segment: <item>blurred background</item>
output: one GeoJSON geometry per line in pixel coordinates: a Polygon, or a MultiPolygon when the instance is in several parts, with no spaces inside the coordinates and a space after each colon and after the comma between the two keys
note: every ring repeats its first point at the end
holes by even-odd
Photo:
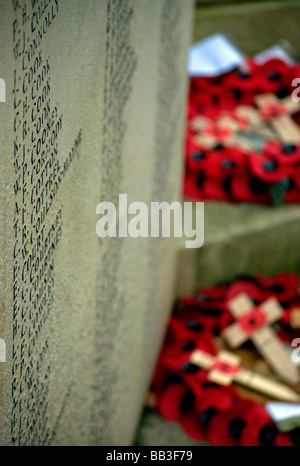
{"type": "Polygon", "coordinates": [[[236,0],[196,0],[194,28],[193,42],[196,42],[212,34],[217,32],[225,34],[248,55],[253,55],[268,47],[282,40],[290,42],[291,50],[296,59],[300,60],[300,4],[299,0],[254,0],[250,1],[236,0]]]}
{"type": "MultiPolygon", "coordinates": [[[[229,283],[238,277],[259,274],[270,277],[284,271],[300,274],[300,203],[289,204],[285,203],[278,207],[251,203],[229,203],[225,201],[205,200],[205,245],[199,250],[185,249],[183,241],[180,250],[177,289],[178,296],[191,296],[203,287],[214,286],[221,283],[229,283]]],[[[251,57],[276,44],[280,46],[296,64],[300,59],[300,0],[279,0],[275,1],[261,0],[244,1],[240,0],[196,0],[195,4],[194,25],[192,45],[216,33],[224,35],[242,54],[251,57]]],[[[164,420],[151,408],[147,407],[137,434],[137,445],[178,445],[187,446],[208,444],[197,442],[188,437],[176,422],[171,423],[164,420]]]]}

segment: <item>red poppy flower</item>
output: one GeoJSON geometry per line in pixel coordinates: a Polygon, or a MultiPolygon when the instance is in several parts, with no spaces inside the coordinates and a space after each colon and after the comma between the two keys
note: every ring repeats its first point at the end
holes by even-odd
{"type": "Polygon", "coordinates": [[[188,106],[187,110],[187,114],[188,120],[190,120],[198,115],[203,113],[206,106],[211,105],[212,99],[212,97],[208,94],[207,94],[203,96],[199,94],[191,100],[188,106]]]}
{"type": "Polygon", "coordinates": [[[188,436],[197,441],[202,441],[206,440],[206,434],[204,430],[203,426],[201,422],[201,418],[200,414],[196,411],[189,411],[181,417],[180,422],[181,427],[185,431],[188,436]]]}
{"type": "Polygon", "coordinates": [[[217,105],[220,111],[227,111],[232,112],[234,109],[237,103],[237,99],[236,92],[232,89],[225,89],[227,90],[223,90],[222,94],[218,97],[217,105]]]}
{"type": "Polygon", "coordinates": [[[269,157],[266,157],[260,154],[252,153],[249,156],[249,162],[250,168],[254,175],[265,182],[270,183],[276,183],[288,178],[292,175],[292,168],[289,166],[280,164],[276,160],[269,157]]]}
{"type": "Polygon", "coordinates": [[[170,421],[175,421],[179,420],[182,415],[181,404],[182,398],[190,392],[187,386],[183,383],[174,383],[176,384],[171,384],[162,392],[158,398],[156,407],[161,416],[170,421]]]}
{"type": "Polygon", "coordinates": [[[237,321],[243,332],[247,335],[251,335],[264,325],[265,325],[267,321],[267,317],[265,313],[259,308],[253,308],[248,312],[244,313],[237,321]]]}
{"type": "Polygon", "coordinates": [[[248,56],[250,57],[245,57],[245,70],[247,70],[252,74],[257,74],[258,69],[260,68],[261,64],[258,63],[257,60],[252,57],[248,56]]]}
{"type": "MultiPolygon", "coordinates": [[[[208,315],[214,316],[220,316],[224,308],[224,303],[222,299],[214,299],[213,296],[217,296],[212,294],[208,295],[205,293],[209,293],[209,290],[203,290],[200,294],[200,292],[194,297],[183,297],[179,298],[179,308],[184,307],[187,309],[203,311],[206,310],[208,315]]],[[[217,290],[220,293],[224,293],[222,285],[222,291],[217,290]]]]}
{"type": "MultiPolygon", "coordinates": [[[[190,118],[194,117],[200,114],[205,114],[207,113],[207,109],[210,108],[214,107],[214,96],[208,93],[200,93],[200,92],[190,97],[191,101],[188,111],[189,117],[190,118]]],[[[215,112],[214,115],[215,117],[215,112]]]]}
{"type": "Polygon", "coordinates": [[[217,101],[210,105],[205,107],[205,108],[203,111],[203,115],[210,119],[215,120],[219,118],[223,111],[224,110],[223,106],[224,105],[220,106],[220,97],[217,101]]]}
{"type": "Polygon", "coordinates": [[[206,397],[206,385],[209,383],[207,379],[207,371],[201,368],[194,372],[195,368],[193,365],[189,366],[187,365],[185,369],[184,379],[187,385],[193,393],[195,397],[194,409],[197,410],[199,409],[197,407],[200,399],[201,400],[206,397]]]}
{"type": "Polygon", "coordinates": [[[276,436],[275,445],[276,446],[295,446],[295,445],[292,441],[289,434],[287,433],[280,433],[276,436]]]}
{"type": "Polygon", "coordinates": [[[288,301],[297,297],[298,295],[299,283],[299,279],[297,275],[293,273],[285,272],[286,273],[275,274],[272,278],[268,280],[268,288],[272,291],[272,295],[276,297],[280,302],[288,301]]]}
{"type": "Polygon", "coordinates": [[[203,185],[206,178],[204,171],[193,171],[187,168],[185,171],[184,182],[184,194],[186,198],[193,200],[201,200],[205,199],[203,191],[203,185]]]}
{"type": "Polygon", "coordinates": [[[204,395],[205,396],[203,388],[208,381],[207,378],[207,371],[197,365],[190,362],[189,357],[182,357],[181,355],[176,358],[174,354],[174,358],[168,361],[167,369],[172,370],[174,374],[184,381],[185,384],[194,395],[196,404],[198,399],[203,399],[204,395]]]}
{"type": "Polygon", "coordinates": [[[226,386],[220,386],[206,380],[202,386],[202,396],[197,397],[195,401],[195,408],[199,413],[203,412],[209,408],[213,408],[217,410],[224,410],[228,408],[233,404],[233,400],[240,399],[237,391],[232,385],[226,386]],[[208,388],[204,388],[207,386],[208,384],[208,388]]]}
{"type": "Polygon", "coordinates": [[[219,125],[217,121],[215,122],[212,121],[205,127],[203,131],[206,136],[209,136],[216,140],[216,144],[218,142],[226,141],[225,142],[232,136],[232,131],[230,128],[220,125],[219,125]]]}
{"type": "Polygon", "coordinates": [[[158,397],[159,395],[172,381],[178,383],[183,381],[183,379],[171,369],[166,366],[162,365],[162,355],[161,355],[156,365],[154,373],[152,377],[150,389],[153,394],[158,397]]]}
{"type": "Polygon", "coordinates": [[[247,176],[241,177],[234,177],[231,184],[231,191],[233,195],[233,198],[240,202],[251,202],[265,204],[272,204],[273,200],[270,191],[269,185],[263,180],[259,177],[249,172],[247,176]]]}
{"type": "Polygon", "coordinates": [[[256,406],[255,403],[249,400],[244,400],[240,399],[226,409],[219,412],[212,420],[209,427],[208,438],[211,443],[216,446],[235,446],[240,445],[241,438],[246,428],[252,413],[256,406]]]}
{"type": "Polygon", "coordinates": [[[194,200],[217,199],[231,201],[235,200],[230,193],[230,189],[231,177],[225,176],[222,178],[213,178],[206,175],[205,170],[202,170],[198,172],[189,170],[186,170],[185,174],[184,187],[184,193],[187,198],[194,200]]]}
{"type": "Polygon", "coordinates": [[[277,58],[273,58],[275,59],[271,59],[257,67],[255,72],[259,81],[260,91],[266,93],[270,92],[275,93],[279,89],[285,86],[289,85],[290,65],[283,61],[277,58]]]}
{"type": "Polygon", "coordinates": [[[295,165],[295,163],[300,162],[300,146],[296,146],[292,144],[283,144],[277,141],[267,142],[264,146],[263,151],[263,155],[267,157],[272,158],[279,162],[280,164],[285,165],[295,165]]]}
{"type": "Polygon", "coordinates": [[[259,84],[259,80],[256,74],[249,71],[236,70],[236,71],[227,74],[224,78],[224,88],[238,89],[244,92],[249,92],[254,93],[257,91],[259,84]]]}
{"type": "MultiPolygon", "coordinates": [[[[176,329],[177,336],[181,338],[183,335],[185,339],[189,337],[196,339],[196,341],[201,332],[201,337],[206,336],[207,332],[213,334],[211,330],[218,320],[213,316],[211,316],[202,311],[192,311],[188,309],[184,309],[176,318],[172,319],[171,325],[173,329],[176,329]]],[[[210,312],[210,310],[207,311],[210,312]]]]}
{"type": "Polygon", "coordinates": [[[214,369],[224,374],[230,375],[234,375],[240,372],[240,367],[227,361],[221,360],[223,359],[216,358],[213,362],[211,368],[212,369],[214,369]]]}
{"type": "Polygon", "coordinates": [[[228,176],[243,176],[247,169],[247,155],[238,148],[233,146],[231,147],[225,147],[221,150],[211,150],[209,156],[207,160],[206,173],[209,177],[220,178],[225,178],[228,176]]]}
{"type": "Polygon", "coordinates": [[[207,178],[203,183],[202,187],[202,191],[204,195],[204,198],[209,199],[222,200],[232,202],[236,199],[233,197],[232,192],[231,185],[232,187],[232,182],[235,178],[231,176],[226,176],[226,175],[221,178],[207,178]]]}
{"type": "MultiPolygon", "coordinates": [[[[236,103],[239,105],[245,105],[254,107],[255,105],[255,94],[249,91],[245,91],[241,93],[240,94],[238,98],[236,103]]],[[[237,89],[236,91],[238,91],[237,89]]]]}
{"type": "Polygon", "coordinates": [[[198,335],[193,338],[190,334],[187,340],[179,338],[174,344],[170,343],[165,346],[165,351],[161,355],[159,361],[159,365],[170,372],[171,371],[179,376],[188,380],[192,373],[194,378],[201,368],[191,363],[190,356],[193,349],[199,349],[208,353],[215,354],[215,347],[212,339],[212,335],[208,338],[205,334],[200,336],[198,335]],[[193,341],[194,348],[186,350],[183,346],[183,342],[193,341]]]}
{"type": "MultiPolygon", "coordinates": [[[[194,319],[210,332],[216,336],[232,321],[232,317],[226,308],[226,304],[224,299],[209,299],[204,289],[203,292],[198,294],[197,298],[180,298],[176,312],[178,318],[192,321],[194,319]],[[191,314],[186,311],[194,311],[194,315],[191,314]]],[[[223,290],[218,289],[218,293],[223,293],[223,290]]]]}
{"type": "Polygon", "coordinates": [[[192,90],[196,89],[196,90],[208,93],[215,95],[219,95],[222,93],[223,85],[223,80],[222,76],[218,76],[216,77],[195,77],[191,78],[191,80],[193,84],[193,88],[191,88],[192,90]]]}
{"type": "Polygon", "coordinates": [[[281,103],[276,101],[272,102],[269,102],[260,107],[259,111],[263,118],[267,120],[272,120],[273,118],[277,118],[287,114],[287,110],[285,106],[281,103]]]}
{"type": "Polygon", "coordinates": [[[205,166],[205,162],[208,156],[209,152],[206,148],[202,148],[197,144],[195,143],[194,138],[189,138],[187,142],[186,149],[186,162],[188,167],[192,170],[201,170],[206,167],[205,166]]]}
{"type": "Polygon", "coordinates": [[[204,288],[199,291],[196,295],[195,299],[198,301],[203,302],[212,301],[216,300],[217,301],[222,301],[224,298],[226,294],[227,286],[225,285],[219,285],[212,288],[204,288]]]}
{"type": "Polygon", "coordinates": [[[299,203],[300,201],[300,191],[298,187],[296,186],[294,181],[293,178],[289,178],[289,187],[285,195],[284,200],[287,203],[299,203]]]}
{"type": "Polygon", "coordinates": [[[188,301],[188,299],[184,298],[184,304],[179,304],[180,308],[178,312],[178,317],[182,319],[188,319],[190,326],[194,319],[202,326],[202,335],[207,335],[207,330],[211,335],[218,336],[232,321],[232,317],[230,313],[226,308],[225,301],[205,301],[195,302],[195,300],[188,301]],[[192,310],[194,306],[195,311],[193,316],[186,311],[192,310]]]}
{"type": "Polygon", "coordinates": [[[173,352],[177,348],[178,352],[186,353],[186,357],[194,349],[198,348],[210,352],[214,353],[214,347],[211,343],[212,327],[213,329],[214,322],[209,323],[203,319],[199,319],[199,317],[194,315],[187,319],[173,319],[170,323],[170,330],[172,337],[170,340],[170,344],[172,344],[173,352]],[[204,326],[204,320],[207,323],[204,326]]]}
{"type": "Polygon", "coordinates": [[[192,94],[196,92],[201,92],[201,90],[205,89],[207,85],[207,78],[199,76],[195,76],[190,78],[189,86],[189,90],[191,94],[192,94]]]}
{"type": "Polygon", "coordinates": [[[291,78],[295,78],[300,77],[300,63],[298,63],[294,64],[294,65],[290,67],[290,76],[291,78]]]}
{"type": "Polygon", "coordinates": [[[268,292],[263,290],[259,285],[252,281],[248,280],[238,280],[229,286],[226,295],[226,300],[229,301],[238,295],[242,293],[246,293],[250,298],[253,302],[259,303],[265,300],[268,296],[268,292]]]}
{"type": "Polygon", "coordinates": [[[294,171],[293,178],[292,178],[297,188],[300,188],[300,163],[298,166],[298,163],[295,167],[294,171]]]}
{"type": "Polygon", "coordinates": [[[198,109],[198,113],[205,113],[209,107],[210,109],[214,108],[217,113],[213,112],[216,117],[219,111],[218,108],[219,101],[222,96],[223,90],[222,86],[217,83],[213,82],[217,80],[211,80],[211,81],[207,78],[198,78],[196,77],[191,79],[189,97],[189,101],[192,106],[196,105],[198,109]]]}
{"type": "Polygon", "coordinates": [[[241,446],[274,446],[276,442],[276,438],[278,434],[278,430],[270,417],[266,411],[263,407],[259,405],[255,405],[250,411],[247,417],[247,422],[241,436],[241,446]]]}

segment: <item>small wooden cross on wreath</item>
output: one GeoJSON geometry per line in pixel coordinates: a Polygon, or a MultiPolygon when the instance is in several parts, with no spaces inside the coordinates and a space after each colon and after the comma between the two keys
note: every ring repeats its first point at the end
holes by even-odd
{"type": "Polygon", "coordinates": [[[212,356],[212,355],[200,350],[195,350],[191,353],[190,360],[191,363],[209,371],[208,376],[208,380],[220,385],[230,385],[234,382],[246,386],[246,387],[263,393],[276,399],[294,402],[300,401],[300,395],[289,387],[240,366],[240,357],[227,351],[220,351],[217,356],[212,356]]]}
{"type": "Polygon", "coordinates": [[[228,302],[228,307],[232,314],[236,318],[236,322],[224,330],[222,335],[231,348],[236,348],[249,339],[253,342],[256,348],[269,364],[278,376],[290,383],[295,384],[299,381],[299,375],[298,370],[293,364],[289,355],[273,328],[269,325],[277,321],[283,315],[283,310],[278,302],[275,298],[270,298],[259,306],[255,306],[247,294],[242,293],[237,296],[228,302]]]}
{"type": "Polygon", "coordinates": [[[261,94],[256,97],[255,101],[257,108],[244,105],[240,105],[235,108],[233,112],[224,112],[217,118],[213,120],[203,115],[197,116],[191,120],[190,125],[198,133],[194,138],[195,143],[205,148],[210,149],[219,144],[226,146],[237,146],[247,152],[257,149],[257,141],[255,147],[253,139],[258,138],[262,143],[269,140],[276,140],[286,144],[300,144],[300,130],[291,115],[300,111],[300,104],[292,101],[290,97],[280,100],[274,94],[261,94]]]}

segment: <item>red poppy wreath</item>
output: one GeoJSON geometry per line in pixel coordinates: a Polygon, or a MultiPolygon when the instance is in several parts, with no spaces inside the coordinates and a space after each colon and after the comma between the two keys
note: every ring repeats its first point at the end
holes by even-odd
{"type": "Polygon", "coordinates": [[[247,60],[247,72],[238,70],[213,78],[191,77],[188,105],[188,121],[186,131],[186,167],[184,185],[184,192],[187,197],[196,200],[214,199],[235,202],[249,202],[278,205],[284,202],[291,203],[300,201],[300,105],[292,95],[295,91],[293,81],[300,76],[300,65],[290,65],[274,57],[263,64],[258,64],[252,59],[247,60]]]}
{"type": "MultiPolygon", "coordinates": [[[[235,321],[228,305],[241,296],[247,295],[253,303],[254,309],[258,309],[265,302],[269,303],[266,309],[270,309],[270,303],[278,303],[282,312],[273,330],[280,345],[291,345],[293,339],[300,336],[299,326],[293,324],[293,313],[300,309],[299,279],[296,275],[289,273],[274,275],[271,279],[261,276],[240,278],[235,283],[202,290],[195,297],[180,298],[169,323],[165,340],[152,381],[150,398],[156,410],[167,420],[179,423],[184,431],[192,438],[199,441],[208,440],[212,445],[219,446],[235,445],[248,446],[264,445],[269,446],[300,446],[300,427],[282,432],[272,419],[265,408],[265,403],[273,398],[235,384],[224,384],[217,379],[209,376],[212,372],[217,373],[222,371],[222,380],[239,376],[239,369],[232,361],[221,364],[216,355],[225,347],[222,336],[235,321]],[[201,357],[199,365],[192,356],[196,354],[201,357]]],[[[274,378],[271,371],[257,352],[253,344],[248,342],[235,352],[234,357],[238,354],[249,367],[274,378]]],[[[248,313],[242,322],[249,336],[261,326],[266,325],[266,320],[254,310],[248,313]]],[[[287,388],[299,398],[299,380],[297,385],[287,388]]]]}

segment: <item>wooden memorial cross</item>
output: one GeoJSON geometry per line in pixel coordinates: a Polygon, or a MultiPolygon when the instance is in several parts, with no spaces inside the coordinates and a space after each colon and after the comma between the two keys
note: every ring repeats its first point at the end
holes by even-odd
{"type": "Polygon", "coordinates": [[[246,130],[246,121],[238,116],[236,118],[226,113],[215,120],[213,120],[201,115],[195,117],[190,121],[191,128],[199,132],[194,138],[195,143],[207,149],[211,149],[220,143],[224,146],[231,146],[235,145],[247,151],[253,150],[251,143],[241,136],[240,133],[246,130]]]}
{"type": "Polygon", "coordinates": [[[192,129],[198,132],[194,139],[195,143],[200,145],[207,149],[211,149],[219,144],[226,146],[231,146],[235,145],[248,152],[253,150],[253,143],[250,138],[254,136],[264,140],[278,140],[285,144],[300,144],[300,129],[291,117],[291,115],[300,111],[300,104],[293,101],[290,97],[280,100],[274,94],[262,94],[255,97],[255,102],[258,108],[245,105],[240,105],[236,107],[233,113],[225,112],[218,118],[214,120],[208,118],[203,115],[199,115],[193,118],[190,123],[192,129]]]}
{"type": "Polygon", "coordinates": [[[246,387],[263,393],[276,399],[293,402],[300,402],[300,395],[290,388],[282,384],[267,378],[255,372],[240,367],[240,357],[227,351],[221,351],[216,357],[200,350],[196,350],[191,353],[190,362],[204,369],[209,370],[208,377],[209,380],[220,385],[229,385],[233,382],[246,386],[246,387]]]}
{"type": "Polygon", "coordinates": [[[234,113],[237,118],[243,119],[246,123],[246,129],[241,131],[244,136],[252,137],[261,139],[263,143],[267,140],[275,140],[277,136],[272,129],[267,123],[257,108],[246,105],[240,105],[235,108],[234,113]]]}
{"type": "Polygon", "coordinates": [[[279,140],[287,144],[300,144],[300,132],[299,128],[295,122],[291,117],[292,114],[300,111],[299,103],[295,102],[289,97],[280,100],[273,94],[263,94],[258,96],[254,99],[256,104],[262,117],[267,120],[269,124],[274,130],[279,140]]]}
{"type": "Polygon", "coordinates": [[[258,350],[276,373],[283,379],[290,383],[295,384],[299,381],[298,367],[294,366],[288,353],[272,328],[269,324],[273,323],[281,317],[283,311],[278,301],[274,298],[270,298],[259,306],[255,306],[247,294],[242,293],[237,296],[228,302],[228,308],[236,319],[235,323],[225,329],[222,333],[222,335],[231,348],[237,348],[250,338],[258,350]]]}

